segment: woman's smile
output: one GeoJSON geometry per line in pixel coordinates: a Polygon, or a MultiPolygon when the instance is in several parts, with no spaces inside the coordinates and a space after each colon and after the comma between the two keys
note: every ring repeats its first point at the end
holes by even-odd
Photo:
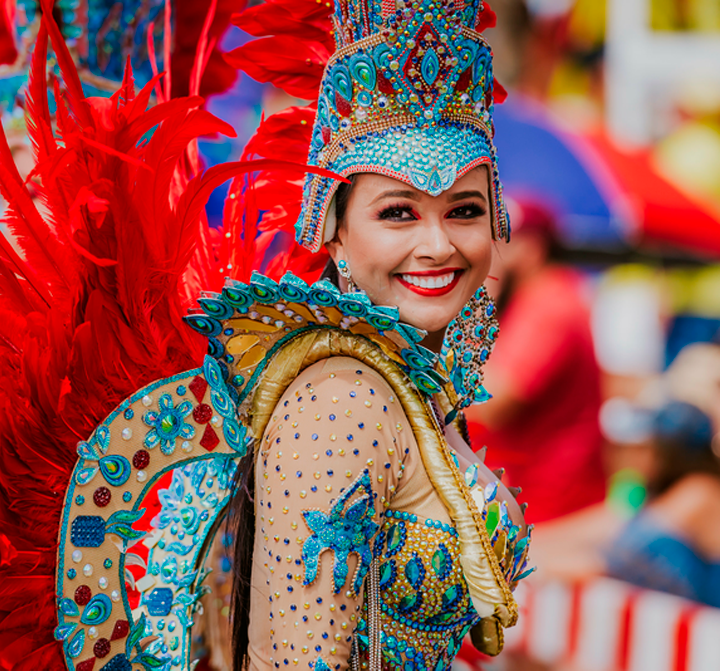
{"type": "Polygon", "coordinates": [[[406,288],[421,296],[428,297],[436,297],[445,296],[456,288],[465,270],[458,268],[444,268],[446,269],[431,270],[409,273],[400,273],[395,276],[398,281],[406,288]]]}

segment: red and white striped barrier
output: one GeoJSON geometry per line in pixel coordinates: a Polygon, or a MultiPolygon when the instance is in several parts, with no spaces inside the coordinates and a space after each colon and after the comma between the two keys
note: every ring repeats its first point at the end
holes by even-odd
{"type": "MultiPolygon", "coordinates": [[[[529,583],[518,588],[517,597],[521,612],[518,625],[506,632],[505,650],[565,671],[720,671],[720,609],[709,608],[671,595],[636,588],[628,584],[604,578],[581,584],[549,583],[529,583]]],[[[478,668],[475,658],[461,653],[460,665],[465,662],[464,668],[478,668]]]]}

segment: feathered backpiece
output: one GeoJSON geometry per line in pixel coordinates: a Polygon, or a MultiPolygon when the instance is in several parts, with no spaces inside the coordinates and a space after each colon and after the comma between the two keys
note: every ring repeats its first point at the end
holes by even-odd
{"type": "MultiPolygon", "coordinates": [[[[8,204],[2,221],[13,235],[0,238],[0,568],[0,669],[31,670],[64,668],[62,648],[52,637],[57,622],[55,604],[56,547],[64,493],[77,458],[76,447],[121,400],[151,381],[199,366],[207,341],[183,323],[182,317],[202,289],[219,289],[226,274],[244,280],[263,263],[261,253],[272,237],[292,214],[291,196],[283,192],[276,209],[269,192],[302,175],[303,166],[288,162],[302,153],[283,151],[281,161],[242,161],[201,171],[194,142],[200,135],[235,134],[232,128],[201,108],[203,100],[196,95],[172,100],[160,73],[136,93],[129,62],[120,88],[109,98],[86,98],[78,74],[52,14],[52,0],[43,0],[44,19],[36,42],[27,94],[27,120],[35,166],[25,179],[17,170],[4,133],[0,132],[0,193],[8,204]],[[228,206],[227,236],[208,229],[203,208],[212,188],[233,177],[237,178],[228,206]],[[62,77],[47,80],[48,40],[52,45],[62,77]],[[159,102],[148,109],[153,92],[159,102]]],[[[190,77],[190,92],[197,92],[210,49],[206,48],[215,5],[213,1],[190,77]]],[[[314,268],[288,248],[272,262],[273,273],[314,268]]],[[[262,141],[264,131],[281,120],[266,121],[256,142],[262,141]]]]}

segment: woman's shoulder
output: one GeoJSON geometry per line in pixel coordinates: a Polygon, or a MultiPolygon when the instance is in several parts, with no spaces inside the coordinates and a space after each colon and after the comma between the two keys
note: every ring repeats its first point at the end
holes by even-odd
{"type": "MultiPolygon", "coordinates": [[[[304,387],[309,390],[325,389],[334,390],[333,396],[339,398],[335,403],[349,404],[360,396],[368,396],[366,406],[371,408],[375,404],[383,402],[400,407],[389,383],[380,372],[361,361],[348,356],[333,356],[314,363],[306,368],[299,374],[295,383],[290,388],[304,387]]],[[[310,394],[307,398],[312,398],[314,394],[310,394]]]]}
{"type": "MultiPolygon", "coordinates": [[[[291,422],[293,428],[304,427],[311,441],[319,441],[322,437],[347,452],[370,451],[394,445],[402,445],[404,454],[415,444],[412,428],[401,403],[382,374],[366,364],[351,357],[339,356],[324,359],[305,368],[287,388],[277,403],[268,430],[273,431],[277,422],[291,422]]],[[[301,440],[301,431],[294,432],[301,440]]]]}

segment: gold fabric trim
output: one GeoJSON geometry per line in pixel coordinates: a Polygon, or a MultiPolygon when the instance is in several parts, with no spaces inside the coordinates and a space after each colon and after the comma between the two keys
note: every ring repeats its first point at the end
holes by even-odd
{"type": "Polygon", "coordinates": [[[381,352],[380,348],[364,338],[336,330],[324,330],[304,334],[294,339],[274,356],[258,383],[249,408],[249,423],[257,446],[282,394],[302,370],[319,361],[334,356],[345,356],[357,359],[378,372],[389,384],[400,401],[413,430],[426,471],[436,491],[448,510],[457,530],[461,549],[460,559],[474,606],[482,617],[495,617],[504,626],[513,626],[517,619],[517,605],[502,573],[488,536],[483,519],[459,471],[455,466],[443,432],[429,408],[410,384],[402,371],[381,352]]]}

